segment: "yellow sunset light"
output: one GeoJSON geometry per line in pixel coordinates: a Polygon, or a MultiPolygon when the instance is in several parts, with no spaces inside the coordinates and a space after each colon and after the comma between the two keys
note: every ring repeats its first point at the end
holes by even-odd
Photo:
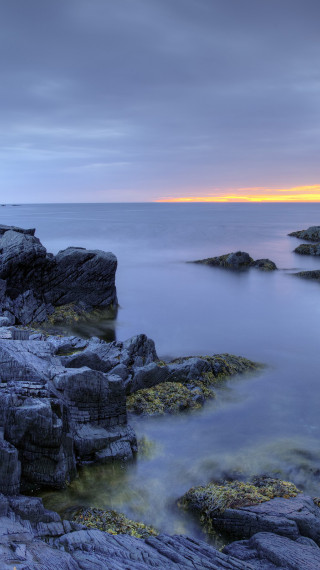
{"type": "Polygon", "coordinates": [[[302,186],[287,188],[273,189],[261,187],[231,189],[231,191],[223,191],[216,190],[211,195],[203,196],[195,195],[191,196],[169,197],[162,197],[156,200],[156,202],[177,202],[175,203],[188,202],[320,202],[320,185],[314,185],[310,186],[302,186]]]}

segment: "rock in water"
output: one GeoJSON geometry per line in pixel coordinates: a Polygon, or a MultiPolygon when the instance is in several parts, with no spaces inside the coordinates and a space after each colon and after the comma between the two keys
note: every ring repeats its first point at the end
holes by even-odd
{"type": "Polygon", "coordinates": [[[294,249],[294,252],[299,254],[302,255],[307,255],[320,256],[320,243],[316,243],[318,244],[302,244],[298,246],[298,247],[294,249]]]}
{"type": "Polygon", "coordinates": [[[115,283],[115,276],[117,265],[117,260],[114,254],[96,250],[90,250],[72,247],[60,252],[55,256],[48,254],[45,248],[35,236],[33,228],[29,230],[1,225],[0,231],[0,304],[2,311],[1,317],[5,317],[9,320],[9,324],[29,324],[33,322],[42,322],[54,311],[54,307],[73,304],[84,312],[98,308],[105,309],[118,306],[115,283]]]}
{"type": "Polygon", "coordinates": [[[235,270],[244,270],[249,268],[254,267],[260,270],[267,271],[272,271],[277,269],[276,264],[267,258],[255,260],[246,252],[237,251],[219,256],[195,261],[193,263],[203,264],[206,265],[225,268],[235,270]]]}
{"type": "Polygon", "coordinates": [[[304,240],[311,241],[320,241],[320,226],[312,226],[308,228],[309,229],[299,231],[295,231],[288,234],[290,236],[297,237],[304,240]]]}

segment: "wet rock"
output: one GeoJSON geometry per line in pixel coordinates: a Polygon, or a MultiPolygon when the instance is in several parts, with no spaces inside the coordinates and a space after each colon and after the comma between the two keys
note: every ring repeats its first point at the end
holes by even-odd
{"type": "Polygon", "coordinates": [[[320,241],[320,226],[312,226],[308,228],[309,229],[299,231],[295,231],[288,234],[290,236],[298,237],[298,238],[309,241],[320,241]]]}
{"type": "Polygon", "coordinates": [[[200,408],[206,400],[215,397],[212,388],[226,378],[232,375],[258,370],[262,366],[245,358],[227,354],[211,356],[178,358],[169,363],[157,362],[137,369],[132,379],[126,382],[128,396],[127,401],[128,410],[133,413],[147,415],[161,415],[165,413],[176,413],[183,410],[200,408]]]}
{"type": "Polygon", "coordinates": [[[313,270],[308,271],[304,271],[295,273],[293,274],[299,277],[320,282],[320,270],[313,270]]]}
{"type": "Polygon", "coordinates": [[[301,538],[294,540],[282,536],[278,536],[272,533],[264,533],[256,533],[251,539],[232,543],[223,549],[223,552],[245,562],[249,562],[254,568],[269,569],[296,570],[300,569],[309,570],[314,570],[320,567],[320,549],[314,542],[301,538]]]}
{"type": "Polygon", "coordinates": [[[179,500],[179,505],[198,514],[205,525],[208,529],[215,529],[238,538],[248,538],[259,532],[272,532],[295,540],[301,536],[307,537],[318,543],[320,542],[320,508],[316,506],[311,498],[300,493],[293,484],[265,477],[266,478],[257,478],[251,483],[243,483],[236,481],[222,485],[212,483],[205,487],[192,488],[179,500]]]}
{"type": "Polygon", "coordinates": [[[221,267],[236,270],[243,270],[252,267],[265,271],[272,271],[278,269],[275,263],[268,259],[259,259],[254,261],[252,257],[246,252],[237,251],[219,256],[195,261],[193,262],[196,263],[212,266],[221,267]]]}
{"type": "Polygon", "coordinates": [[[301,255],[307,255],[320,256],[320,243],[316,244],[302,244],[295,248],[294,252],[297,253],[301,255]]]}
{"type": "Polygon", "coordinates": [[[265,271],[273,271],[277,269],[277,267],[275,263],[269,259],[267,258],[263,258],[265,259],[259,259],[253,262],[252,267],[255,267],[260,270],[265,271]]]}

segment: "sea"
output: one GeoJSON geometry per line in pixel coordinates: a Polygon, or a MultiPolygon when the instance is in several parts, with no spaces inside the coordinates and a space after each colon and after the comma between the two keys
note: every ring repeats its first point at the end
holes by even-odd
{"type": "Polygon", "coordinates": [[[111,251],[119,258],[116,282],[120,308],[116,321],[98,325],[92,334],[124,340],[142,332],[154,339],[159,358],[167,360],[181,356],[227,353],[245,356],[266,366],[254,375],[233,377],[216,391],[216,398],[197,411],[154,418],[129,418],[141,443],[141,452],[133,463],[122,465],[82,467],[78,478],[66,490],[42,492],[46,506],[63,513],[76,506],[91,506],[103,509],[114,509],[132,518],[155,526],[162,532],[187,534],[219,543],[219,539],[205,536],[197,521],[178,508],[177,501],[190,487],[234,477],[245,480],[250,476],[264,474],[292,481],[302,490],[313,496],[320,496],[320,353],[319,349],[320,284],[293,276],[299,270],[320,269],[320,258],[295,254],[293,250],[302,241],[288,236],[289,232],[320,224],[320,204],[314,203],[226,203],[169,204],[163,203],[89,204],[31,204],[0,207],[1,223],[36,228],[36,234],[48,251],[54,253],[71,245],[111,251]],[[267,273],[254,269],[239,273],[187,262],[239,250],[248,252],[254,259],[268,258],[276,263],[279,270],[267,273]]]}

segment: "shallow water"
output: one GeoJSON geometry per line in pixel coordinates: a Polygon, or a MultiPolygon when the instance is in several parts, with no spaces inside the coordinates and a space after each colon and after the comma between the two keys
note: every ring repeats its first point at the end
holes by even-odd
{"type": "Polygon", "coordinates": [[[148,453],[131,465],[87,467],[82,470],[80,477],[66,491],[46,494],[46,502],[49,507],[63,509],[75,504],[114,508],[169,532],[187,532],[197,536],[201,535],[198,525],[175,507],[175,500],[190,487],[233,472],[239,475],[273,473],[289,479],[312,495],[319,495],[320,454],[319,441],[320,424],[319,407],[319,285],[289,275],[293,271],[320,267],[320,258],[295,255],[292,251],[301,241],[287,236],[287,232],[320,224],[320,204],[76,204],[70,205],[30,205],[0,208],[1,223],[37,228],[37,235],[48,250],[54,253],[70,245],[114,251],[118,258],[117,286],[120,308],[114,332],[120,341],[142,331],[155,340],[158,353],[162,359],[184,355],[232,352],[268,364],[267,368],[255,375],[230,380],[202,410],[173,417],[131,420],[139,437],[147,437],[150,442],[148,453]],[[253,270],[239,274],[220,269],[184,263],[192,260],[239,250],[248,251],[253,258],[268,257],[277,263],[279,271],[269,274],[253,270]]]}

